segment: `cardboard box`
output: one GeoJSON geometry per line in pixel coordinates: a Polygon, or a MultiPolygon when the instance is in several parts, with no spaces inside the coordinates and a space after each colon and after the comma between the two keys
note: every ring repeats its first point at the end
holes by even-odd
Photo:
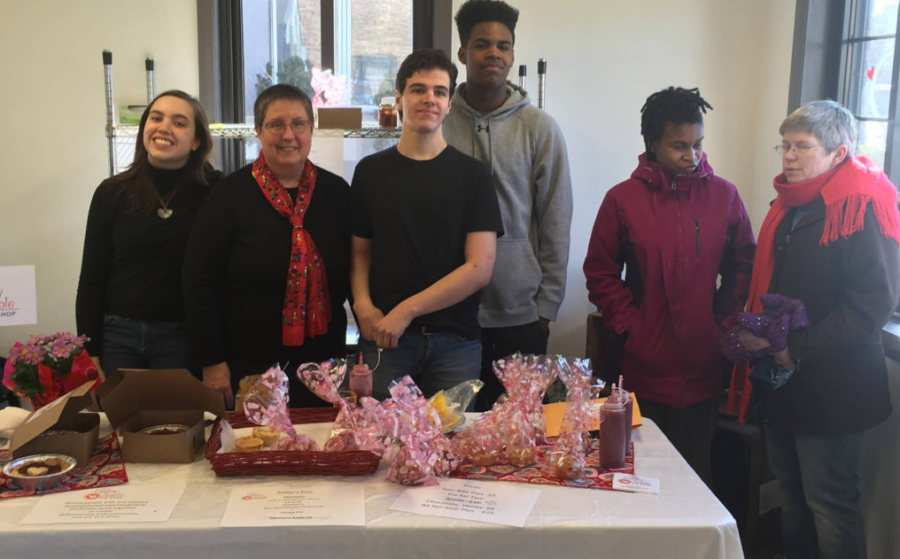
{"type": "Polygon", "coordinates": [[[362,109],[357,107],[353,108],[319,107],[317,110],[317,128],[322,129],[357,129],[362,128],[362,109]]]}
{"type": "Polygon", "coordinates": [[[10,449],[14,458],[19,458],[30,455],[54,453],[70,456],[76,459],[78,466],[86,466],[91,457],[99,436],[99,415],[95,413],[79,413],[91,404],[91,397],[87,394],[96,381],[91,380],[40,409],[31,413],[15,431],[10,441],[10,449]],[[69,430],[77,433],[41,435],[48,430],[69,430]]]}
{"type": "Polygon", "coordinates": [[[133,370],[121,369],[114,374],[96,391],[102,406],[114,428],[120,429],[123,437],[122,453],[124,462],[166,463],[189,463],[194,461],[198,451],[205,446],[204,411],[209,411],[219,417],[225,417],[224,401],[221,394],[207,387],[185,370],[133,370]],[[187,432],[163,435],[139,434],[141,429],[163,424],[183,424],[189,427],[187,432]]]}

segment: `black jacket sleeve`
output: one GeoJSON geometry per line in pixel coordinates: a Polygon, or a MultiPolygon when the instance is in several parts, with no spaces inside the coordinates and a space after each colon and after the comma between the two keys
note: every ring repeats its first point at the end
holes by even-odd
{"type": "Polygon", "coordinates": [[[82,264],[76,296],[76,321],[78,334],[87,334],[89,340],[85,345],[87,352],[95,357],[99,357],[102,349],[102,333],[106,290],[113,257],[113,226],[115,219],[115,203],[114,184],[108,181],[101,184],[94,193],[89,210],[84,242],[82,264]]]}
{"type": "Polygon", "coordinates": [[[225,361],[225,346],[223,306],[223,293],[228,259],[234,242],[234,210],[224,182],[220,182],[211,192],[195,221],[188,242],[183,269],[183,284],[186,322],[194,360],[200,366],[212,365],[225,361]]]}

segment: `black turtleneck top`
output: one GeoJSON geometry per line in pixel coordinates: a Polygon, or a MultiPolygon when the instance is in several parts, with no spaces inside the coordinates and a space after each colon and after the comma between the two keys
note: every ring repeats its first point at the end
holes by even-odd
{"type": "MultiPolygon", "coordinates": [[[[138,320],[184,322],[181,274],[186,242],[195,218],[209,191],[209,185],[187,182],[178,187],[186,169],[164,170],[149,166],[153,186],[172,212],[168,219],[161,219],[154,208],[150,213],[136,213],[128,209],[127,190],[132,183],[107,179],[96,189],[89,209],[76,302],[76,317],[78,333],[89,335],[90,340],[85,346],[92,356],[99,357],[102,349],[103,315],[109,314],[138,320]]],[[[223,175],[217,170],[207,173],[207,184],[212,184],[223,175]]]]}

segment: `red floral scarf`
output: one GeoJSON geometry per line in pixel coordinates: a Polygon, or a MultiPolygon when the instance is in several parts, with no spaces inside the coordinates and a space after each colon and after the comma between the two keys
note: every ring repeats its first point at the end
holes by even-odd
{"type": "MultiPolygon", "coordinates": [[[[882,235],[900,244],[900,215],[897,208],[898,191],[877,164],[862,156],[853,156],[834,169],[810,180],[795,184],[788,184],[783,174],[777,176],[772,183],[778,194],[763,223],[758,237],[749,295],[747,312],[758,313],[763,309],[758,298],[768,292],[775,263],[775,233],[778,226],[792,208],[809,204],[821,196],[826,206],[825,224],[819,245],[826,246],[842,237],[847,237],[864,229],[866,209],[871,204],[882,235]]],[[[738,414],[742,423],[750,400],[751,388],[748,379],[750,369],[747,361],[735,364],[729,392],[728,412],[738,414]]]]}
{"type": "Polygon", "coordinates": [[[296,203],[292,203],[290,196],[266,163],[261,151],[253,166],[252,173],[267,200],[278,213],[287,218],[293,226],[292,245],[283,310],[282,344],[286,346],[302,346],[306,336],[311,337],[326,333],[332,316],[324,263],[308,231],[303,226],[304,217],[314,192],[317,174],[314,166],[307,160],[299,183],[296,203]]]}

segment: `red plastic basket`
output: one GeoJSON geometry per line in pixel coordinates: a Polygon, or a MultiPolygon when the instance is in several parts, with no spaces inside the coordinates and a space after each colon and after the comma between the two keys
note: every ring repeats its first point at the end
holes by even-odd
{"type": "MultiPolygon", "coordinates": [[[[206,447],[206,456],[217,476],[254,475],[371,475],[377,470],[380,459],[376,454],[364,450],[332,452],[292,451],[287,450],[281,451],[236,452],[218,453],[221,446],[221,420],[216,420],[206,447]]],[[[292,408],[289,413],[293,424],[333,422],[337,416],[338,408],[292,408]]],[[[227,417],[233,428],[254,427],[243,412],[228,412],[227,417]]]]}

